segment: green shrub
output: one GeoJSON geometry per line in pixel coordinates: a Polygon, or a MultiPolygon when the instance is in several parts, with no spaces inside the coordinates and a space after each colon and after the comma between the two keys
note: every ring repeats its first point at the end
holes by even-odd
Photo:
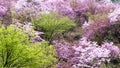
{"type": "Polygon", "coordinates": [[[56,54],[53,46],[48,46],[48,43],[47,42],[35,43],[31,43],[31,41],[28,37],[27,34],[25,34],[22,30],[18,30],[14,27],[10,26],[6,28],[3,26],[1,27],[0,28],[0,67],[5,68],[14,68],[12,67],[18,68],[22,68],[20,67],[25,68],[47,68],[49,66],[53,65],[53,64],[56,60],[56,58],[54,57],[56,54]]]}
{"type": "Polygon", "coordinates": [[[76,25],[73,21],[66,17],[64,17],[56,13],[51,13],[49,14],[42,14],[38,19],[34,19],[33,18],[32,23],[34,23],[34,24],[39,30],[41,28],[45,34],[45,39],[49,41],[50,43],[51,41],[54,35],[55,36],[57,34],[63,33],[64,32],[72,27],[76,25]]]}

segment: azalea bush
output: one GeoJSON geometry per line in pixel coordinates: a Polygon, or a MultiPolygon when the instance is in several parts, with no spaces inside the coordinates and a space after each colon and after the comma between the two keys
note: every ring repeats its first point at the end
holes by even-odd
{"type": "MultiPolygon", "coordinates": [[[[53,42],[55,46],[55,47],[57,50],[59,57],[59,67],[62,68],[84,68],[88,67],[89,68],[93,68],[97,67],[97,68],[101,67],[102,63],[108,64],[112,62],[111,61],[119,58],[120,50],[118,47],[113,44],[113,42],[104,42],[103,45],[102,43],[100,47],[97,43],[98,42],[93,42],[86,39],[87,38],[83,38],[81,39],[77,42],[73,44],[74,43],[69,43],[64,40],[58,40],[53,42]]],[[[118,61],[120,61],[119,59],[118,61]]]]}
{"type": "Polygon", "coordinates": [[[32,18],[34,18],[39,17],[39,16],[41,12],[41,10],[39,2],[35,2],[31,0],[32,1],[28,0],[30,1],[24,0],[18,0],[16,4],[15,6],[14,4],[14,13],[13,13],[15,18],[19,19],[20,23],[22,23],[26,21],[30,22],[32,18]]]}

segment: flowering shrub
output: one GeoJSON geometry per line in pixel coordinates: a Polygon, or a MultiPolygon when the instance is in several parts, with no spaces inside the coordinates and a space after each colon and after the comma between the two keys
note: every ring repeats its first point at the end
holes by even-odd
{"type": "Polygon", "coordinates": [[[40,10],[41,4],[37,3],[38,2],[24,0],[21,0],[17,1],[17,2],[14,7],[15,14],[14,12],[15,18],[16,18],[20,20],[21,22],[25,22],[26,21],[30,22],[32,18],[36,18],[39,17],[41,9],[40,10]]]}
{"type": "Polygon", "coordinates": [[[115,44],[119,44],[120,42],[119,37],[120,39],[119,34],[120,34],[119,30],[120,32],[119,25],[120,27],[119,21],[118,23],[111,25],[108,27],[104,28],[96,33],[95,34],[93,39],[91,40],[94,40],[98,42],[100,45],[102,41],[106,40],[111,42],[111,41],[115,43],[115,44]],[[104,30],[104,31],[103,32],[103,30],[104,30]]]}
{"type": "Polygon", "coordinates": [[[5,14],[7,10],[5,7],[1,6],[0,7],[0,16],[1,18],[4,14],[5,16],[5,14]]]}
{"type": "Polygon", "coordinates": [[[68,67],[77,68],[84,68],[86,67],[91,68],[95,68],[95,67],[99,68],[102,63],[102,62],[106,62],[109,63],[110,61],[110,60],[114,59],[119,58],[120,53],[120,49],[111,42],[112,43],[105,42],[100,46],[95,42],[88,41],[86,38],[82,38],[80,41],[74,44],[71,44],[64,41],[63,40],[59,41],[54,41],[54,44],[56,48],[60,59],[62,59],[59,64],[60,64],[60,68],[63,68],[67,66],[68,64],[68,67]],[[64,64],[65,62],[65,66],[64,64]]]}
{"type": "MultiPolygon", "coordinates": [[[[99,37],[102,35],[105,35],[106,32],[104,32],[109,30],[106,28],[111,28],[111,26],[119,22],[119,11],[117,10],[119,6],[120,5],[114,5],[114,3],[110,2],[102,2],[104,3],[100,4],[99,8],[100,6],[103,7],[103,5],[105,9],[101,8],[101,10],[99,10],[100,8],[97,10],[101,12],[98,13],[98,12],[95,14],[88,13],[89,21],[84,23],[83,26],[82,26],[85,31],[83,35],[83,37],[87,37],[89,39],[93,39],[97,37],[99,41],[103,38],[99,37]],[[102,13],[101,11],[102,9],[102,13]],[[109,6],[111,7],[108,7],[109,6]]],[[[107,40],[105,39],[101,41],[107,40]]],[[[117,32],[116,29],[115,31],[117,32]]]]}
{"type": "Polygon", "coordinates": [[[119,68],[120,66],[120,48],[119,50],[120,42],[120,7],[119,0],[0,0],[0,67],[5,68],[22,68],[20,67],[27,68],[108,68],[119,68]]]}
{"type": "Polygon", "coordinates": [[[29,37],[29,38],[33,40],[33,42],[38,42],[43,41],[45,40],[41,38],[41,35],[45,33],[34,30],[34,26],[29,22],[25,22],[21,24],[21,22],[20,24],[18,20],[16,20],[15,19],[14,24],[11,25],[13,26],[19,30],[23,30],[29,37]]]}

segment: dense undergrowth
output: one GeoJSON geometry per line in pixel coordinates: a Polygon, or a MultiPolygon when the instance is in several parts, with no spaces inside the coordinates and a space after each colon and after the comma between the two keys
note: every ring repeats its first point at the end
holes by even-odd
{"type": "Polygon", "coordinates": [[[120,7],[119,0],[0,0],[0,68],[119,68],[120,66],[120,48],[119,50],[120,44],[120,7]]]}

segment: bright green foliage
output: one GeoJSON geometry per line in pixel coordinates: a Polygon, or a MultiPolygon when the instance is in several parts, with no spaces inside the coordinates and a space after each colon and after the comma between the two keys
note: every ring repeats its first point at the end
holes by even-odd
{"type": "Polygon", "coordinates": [[[37,28],[42,28],[42,30],[43,30],[45,34],[45,38],[49,41],[51,40],[54,35],[58,33],[62,33],[67,30],[76,25],[73,21],[66,17],[64,17],[56,13],[51,13],[49,14],[43,14],[37,19],[33,19],[32,21],[35,25],[37,28]]]}
{"type": "Polygon", "coordinates": [[[52,65],[54,61],[55,63],[56,59],[56,58],[53,57],[56,55],[56,54],[53,46],[48,46],[48,43],[47,42],[35,43],[31,43],[31,39],[30,41],[28,37],[22,30],[17,30],[17,29],[11,26],[10,26],[6,28],[3,25],[0,29],[0,67],[3,68],[14,68],[12,67],[18,68],[22,68],[20,67],[25,68],[47,68],[47,67],[52,65]]]}

